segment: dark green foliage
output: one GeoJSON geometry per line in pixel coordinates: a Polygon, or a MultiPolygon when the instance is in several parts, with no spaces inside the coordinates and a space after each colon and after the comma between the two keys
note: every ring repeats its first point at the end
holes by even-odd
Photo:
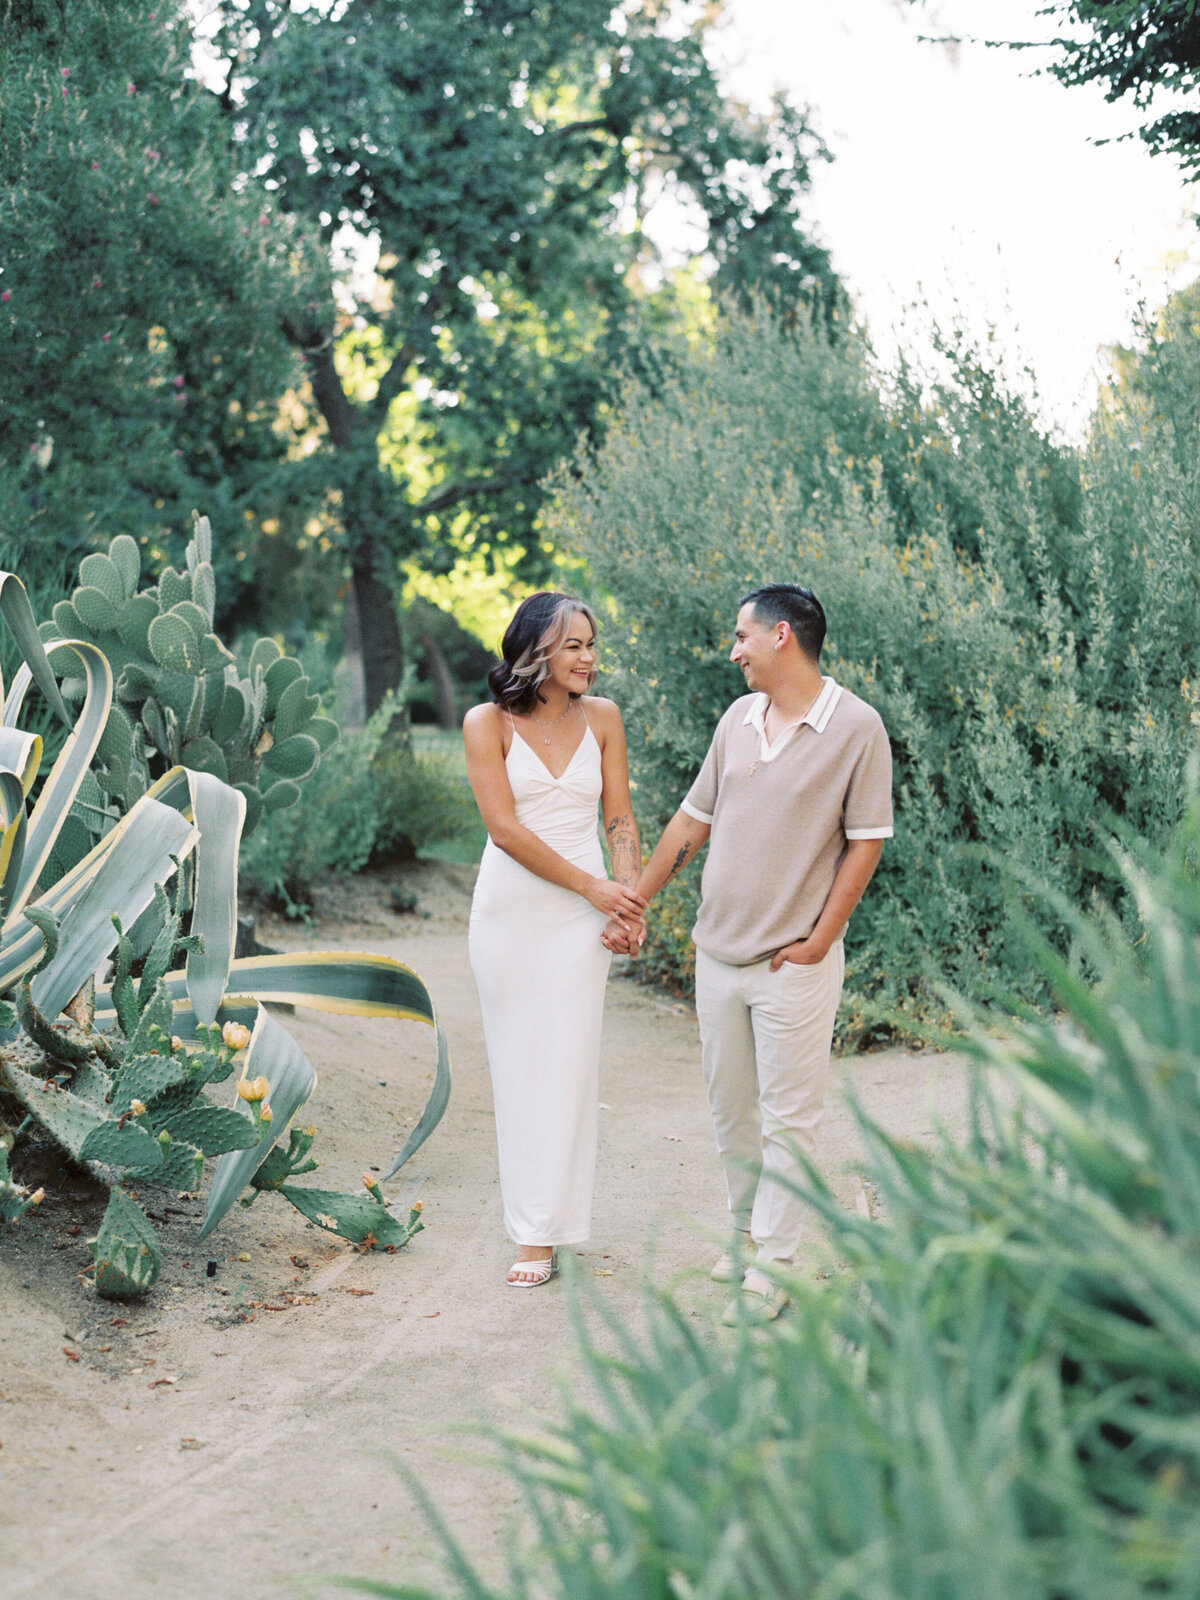
{"type": "MultiPolygon", "coordinates": [[[[823,668],[880,710],[894,744],[896,834],[850,927],[844,1028],[853,1035],[865,1027],[862,1000],[919,1013],[941,1008],[929,978],[933,970],[973,995],[1000,985],[1036,999],[1046,992],[1007,916],[1015,877],[1046,881],[1077,906],[1104,890],[1094,862],[1095,823],[1114,813],[1161,841],[1178,819],[1185,757],[1193,741],[1200,624],[1197,588],[1200,445],[1194,414],[1200,348],[1181,313],[1099,414],[1084,451],[1054,445],[997,373],[972,350],[949,345],[939,383],[915,373],[878,374],[863,340],[802,326],[787,334],[766,312],[726,318],[714,347],[700,350],[660,395],[634,386],[600,453],[562,473],[548,528],[556,542],[581,556],[617,611],[602,640],[610,684],[627,717],[637,814],[649,844],[687,791],[720,713],[744,688],[727,658],[740,594],[771,579],[812,583],[830,618],[823,668]]],[[[686,984],[699,873],[692,869],[656,903],[643,969],[686,984]]],[[[1058,912],[1043,904],[1035,913],[1067,950],[1071,941],[1058,912]]]]}
{"type": "Polygon", "coordinates": [[[322,874],[352,874],[372,863],[413,857],[419,849],[465,837],[474,826],[476,814],[465,779],[437,754],[418,753],[389,730],[395,718],[395,706],[390,697],[363,730],[342,734],[336,762],[324,763],[307,783],[298,804],[245,845],[240,865],[242,887],[281,904],[289,915],[303,915],[311,901],[314,884],[322,874]]]}
{"type": "MultiPolygon", "coordinates": [[[[188,75],[190,44],[186,5],[167,0],[0,0],[0,444],[0,540],[20,554],[6,559],[38,589],[119,531],[156,550],[182,546],[191,507],[204,504],[227,526],[243,526],[246,515],[279,513],[287,497],[279,473],[288,441],[274,431],[278,399],[297,369],[278,322],[297,294],[311,294],[304,251],[291,224],[260,191],[236,189],[226,130],[214,99],[188,75]]],[[[225,578],[241,572],[228,549],[225,578]]],[[[225,604],[236,596],[238,583],[226,581],[225,604]]]]}
{"type": "MultiPolygon", "coordinates": [[[[845,1211],[814,1171],[807,1187],[840,1264],[825,1287],[795,1280],[792,1307],[776,1324],[724,1334],[666,1295],[647,1295],[642,1332],[576,1319],[582,1381],[563,1390],[563,1420],[536,1439],[502,1437],[502,1469],[523,1490],[533,1541],[500,1582],[479,1577],[441,1526],[455,1592],[480,1600],[600,1600],[692,1596],[728,1600],[1190,1600],[1200,1585],[1200,895],[1196,874],[1200,805],[1195,805],[1164,860],[1136,843],[1109,847],[1148,932],[1133,943],[1107,918],[1074,917],[1099,977],[1093,988],[1072,977],[1050,946],[1034,938],[1025,947],[1053,990],[1061,1016],[1045,1023],[995,1015],[972,1018],[973,1093],[966,1133],[919,1149],[860,1117],[878,1220],[845,1211]]],[[[363,1586],[363,1593],[417,1597],[417,1587],[363,1586]]]]}
{"type": "Polygon", "coordinates": [[[1164,111],[1162,94],[1193,98],[1200,87],[1200,26],[1192,0],[1062,0],[1043,6],[1040,15],[1062,20],[1067,26],[1055,37],[1047,70],[1066,85],[1099,84],[1110,102],[1128,95],[1142,109],[1154,108],[1154,113],[1139,131],[1150,151],[1174,155],[1192,178],[1200,167],[1200,113],[1193,105],[1164,111]]]}
{"type": "Polygon", "coordinates": [[[801,111],[781,105],[772,117],[753,117],[723,94],[705,50],[713,13],[670,1],[615,10],[608,0],[556,0],[534,7],[511,0],[449,0],[298,8],[282,0],[217,6],[224,23],[214,41],[230,72],[227,98],[243,136],[242,161],[273,187],[276,204],[328,240],[347,226],[379,243],[378,286],[344,315],[326,298],[288,318],[289,333],[306,356],[313,402],[325,422],[323,472],[337,497],[329,532],[349,553],[362,638],[368,712],[398,685],[401,660],[393,613],[398,556],[413,554],[449,567],[457,550],[514,542],[525,550],[530,574],[545,571],[538,526],[539,480],[581,433],[601,431],[619,364],[652,370],[687,316],[673,285],[649,292],[662,267],[644,225],[647,211],[664,192],[688,207],[703,243],[732,287],[762,280],[794,300],[832,305],[838,293],[827,255],[808,235],[800,216],[813,162],[824,154],[801,111]]]}

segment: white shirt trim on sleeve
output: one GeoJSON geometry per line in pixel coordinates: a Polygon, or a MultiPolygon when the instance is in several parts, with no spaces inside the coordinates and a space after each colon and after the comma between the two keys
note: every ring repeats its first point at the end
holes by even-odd
{"type": "Polygon", "coordinates": [[[713,819],[712,815],[703,813],[686,799],[681,802],[680,809],[695,820],[706,825],[711,825],[713,819]]]}
{"type": "Polygon", "coordinates": [[[876,828],[844,829],[847,840],[861,840],[884,839],[893,837],[893,829],[890,825],[886,827],[876,828]]]}

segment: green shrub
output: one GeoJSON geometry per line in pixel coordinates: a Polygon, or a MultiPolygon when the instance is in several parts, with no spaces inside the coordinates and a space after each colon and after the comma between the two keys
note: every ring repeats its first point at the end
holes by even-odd
{"type": "Polygon", "coordinates": [[[1025,942],[1063,1014],[1056,1021],[982,1018],[968,1045],[976,1059],[967,1132],[925,1150],[896,1139],[860,1115],[880,1221],[845,1211],[813,1171],[807,1190],[842,1264],[826,1288],[793,1280],[793,1307],[776,1324],[723,1334],[664,1295],[647,1296],[644,1332],[576,1322],[585,1379],[564,1392],[564,1419],[538,1441],[503,1439],[502,1468],[524,1490],[536,1540],[498,1585],[484,1583],[442,1529],[461,1591],[477,1600],[614,1600],[819,1600],[1190,1600],[1200,1589],[1200,930],[1200,893],[1193,861],[1200,834],[1197,805],[1164,862],[1141,850],[1113,849],[1149,934],[1132,944],[1110,918],[1070,917],[1100,976],[1095,989],[1081,985],[1044,941],[1025,942]]]}
{"type": "MultiPolygon", "coordinates": [[[[1168,329],[1138,369],[1154,381],[1126,382],[1097,417],[1087,448],[1075,453],[1048,440],[1022,401],[968,348],[948,346],[943,380],[930,389],[917,373],[879,374],[862,339],[802,326],[785,335],[771,318],[730,316],[657,396],[633,386],[597,457],[582,455],[559,476],[547,536],[587,563],[596,587],[610,594],[615,618],[605,631],[611,690],[625,710],[639,819],[649,844],[688,788],[719,715],[742,687],[727,658],[739,594],[768,579],[811,582],[830,616],[825,669],[881,710],[895,749],[896,835],[851,926],[847,1010],[854,1027],[866,1004],[927,1014],[940,1008],[927,974],[934,968],[976,996],[998,983],[1033,999],[1045,992],[1010,927],[1001,862],[1014,864],[1081,905],[1098,889],[1092,854],[1095,821],[1115,813],[1160,842],[1178,817],[1183,765],[1191,740],[1200,632],[1200,520],[1194,516],[1200,448],[1193,412],[1200,353],[1189,328],[1168,329]]],[[[651,933],[661,944],[646,966],[687,983],[687,947],[656,914],[651,933]]],[[[671,926],[688,921],[700,878],[694,871],[665,914],[671,926]]],[[[1060,919],[1041,908],[1042,925],[1066,943],[1060,919]]]]}
{"type": "Polygon", "coordinates": [[[462,838],[476,820],[468,786],[442,754],[418,752],[389,730],[397,708],[390,697],[362,730],[343,733],[335,752],[313,773],[295,806],[278,816],[269,837],[251,836],[242,849],[240,875],[245,888],[281,905],[289,916],[303,916],[311,904],[313,885],[322,874],[351,875],[373,863],[414,857],[419,849],[462,838]]]}

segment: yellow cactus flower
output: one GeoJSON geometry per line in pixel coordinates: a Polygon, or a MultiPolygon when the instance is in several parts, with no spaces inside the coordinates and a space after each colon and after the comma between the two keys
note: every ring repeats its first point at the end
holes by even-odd
{"type": "Polygon", "coordinates": [[[249,1045],[251,1038],[251,1031],[246,1025],[231,1021],[224,1024],[221,1035],[224,1045],[235,1052],[241,1051],[249,1045]]]}
{"type": "Polygon", "coordinates": [[[171,1036],[171,1050],[175,1052],[183,1049],[183,1041],[181,1037],[177,1036],[171,1036]]]}
{"type": "Polygon", "coordinates": [[[253,1079],[244,1078],[238,1083],[237,1090],[239,1097],[250,1102],[264,1101],[269,1093],[269,1082],[266,1077],[261,1075],[253,1079]]]}
{"type": "Polygon", "coordinates": [[[269,1105],[265,1102],[261,1104],[259,1112],[260,1119],[264,1122],[271,1122],[273,1119],[273,1113],[269,1105]]]}
{"type": "Polygon", "coordinates": [[[135,1117],[139,1117],[146,1114],[147,1108],[143,1102],[137,1099],[133,1099],[130,1103],[130,1113],[135,1117]]]}
{"type": "Polygon", "coordinates": [[[39,1204],[44,1199],[45,1193],[44,1188],[40,1187],[28,1197],[28,1204],[31,1205],[39,1204]]]}

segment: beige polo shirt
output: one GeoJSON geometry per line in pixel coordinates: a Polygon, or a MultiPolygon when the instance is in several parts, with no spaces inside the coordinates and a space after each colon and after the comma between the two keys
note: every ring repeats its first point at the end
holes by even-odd
{"type": "Polygon", "coordinates": [[[761,692],[738,698],[720,719],[703,766],[681,807],[689,815],[712,826],[693,941],[710,957],[731,965],[746,965],[771,957],[780,947],[810,934],[822,911],[850,839],[883,839],[892,836],[891,751],[882,720],[873,708],[830,678],[824,678],[821,693],[804,718],[768,745],[763,725],[769,699],[761,692]]]}

